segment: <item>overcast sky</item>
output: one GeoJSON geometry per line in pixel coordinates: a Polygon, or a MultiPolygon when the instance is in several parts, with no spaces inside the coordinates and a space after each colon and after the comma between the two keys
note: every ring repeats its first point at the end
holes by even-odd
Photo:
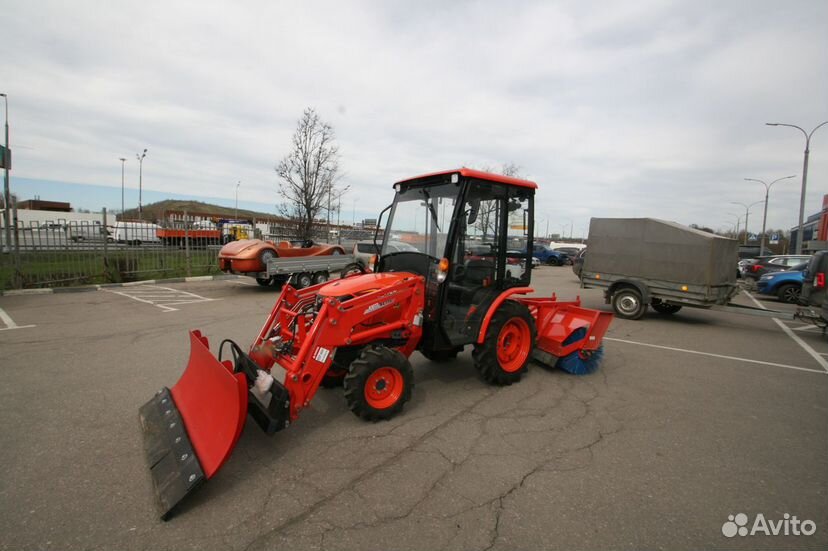
{"type": "MultiPolygon", "coordinates": [[[[824,1],[736,1],[394,2],[57,2],[0,0],[3,69],[0,73],[0,92],[8,93],[15,177],[120,187],[120,157],[127,157],[127,187],[137,187],[137,152],[149,148],[143,171],[145,189],[233,200],[236,182],[241,180],[239,201],[278,204],[274,166],[287,151],[296,122],[305,107],[312,106],[335,128],[349,192],[342,209],[349,213],[356,202],[357,218],[376,213],[392,199],[391,183],[416,174],[466,165],[477,167],[514,163],[539,184],[537,220],[554,232],[571,223],[577,236],[593,216],[649,216],[725,229],[745,210],[729,201],[750,203],[764,199],[764,188],[743,178],[774,179],[796,173],[797,179],[774,185],[769,206],[768,226],[789,228],[797,223],[804,138],[797,129],[765,127],[764,122],[786,122],[811,129],[828,118],[828,3],[824,1]]],[[[828,189],[828,124],[812,139],[806,214],[817,212],[828,189]]],[[[762,229],[760,204],[751,211],[751,230],[762,229]]],[[[89,196],[78,205],[96,208],[96,197],[89,196]]],[[[21,183],[20,197],[31,195],[21,183]]]]}

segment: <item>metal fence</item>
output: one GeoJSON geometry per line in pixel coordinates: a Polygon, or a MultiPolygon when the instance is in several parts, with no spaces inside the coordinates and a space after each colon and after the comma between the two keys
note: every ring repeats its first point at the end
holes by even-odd
{"type": "MultiPolygon", "coordinates": [[[[167,217],[159,224],[143,221],[118,221],[104,211],[97,220],[79,221],[61,219],[57,211],[53,219],[33,222],[21,222],[11,225],[11,242],[5,243],[4,230],[0,232],[0,290],[125,282],[160,278],[219,274],[217,258],[219,250],[228,237],[214,227],[206,227],[202,218],[179,214],[167,217]]],[[[348,250],[356,240],[372,239],[374,231],[343,229],[333,238],[324,226],[314,230],[313,240],[320,242],[339,242],[348,250]]],[[[289,233],[289,227],[271,226],[268,233],[255,236],[274,241],[297,241],[296,236],[289,233]]]]}
{"type": "Polygon", "coordinates": [[[11,227],[12,241],[7,244],[0,231],[0,288],[5,289],[65,286],[100,283],[123,282],[166,277],[175,277],[218,273],[217,256],[222,241],[217,232],[207,232],[194,228],[191,220],[182,220],[174,226],[165,228],[149,222],[117,222],[104,212],[99,220],[81,221],[60,220],[58,212],[52,221],[20,223],[11,227]]]}

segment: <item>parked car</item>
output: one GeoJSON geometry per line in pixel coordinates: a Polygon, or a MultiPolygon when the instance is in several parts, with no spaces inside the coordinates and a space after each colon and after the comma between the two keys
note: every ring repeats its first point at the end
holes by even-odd
{"type": "Polygon", "coordinates": [[[777,296],[779,300],[789,303],[797,303],[801,292],[804,276],[803,272],[809,266],[806,261],[788,269],[764,274],[758,279],[757,286],[757,293],[763,295],[777,296]]]}
{"type": "MultiPolygon", "coordinates": [[[[223,246],[219,252],[219,267],[222,272],[255,275],[265,271],[269,260],[279,257],[299,257],[329,255],[344,255],[344,250],[340,245],[318,244],[308,240],[301,243],[302,246],[294,246],[291,242],[283,241],[278,243],[257,239],[245,239],[237,241],[233,241],[223,246]]],[[[269,284],[271,280],[263,278],[256,280],[263,285],[269,284]]]]}
{"type": "Polygon", "coordinates": [[[777,256],[758,257],[755,262],[746,267],[742,275],[748,278],[757,280],[766,273],[780,271],[789,269],[793,266],[809,261],[811,257],[810,255],[775,255],[777,256]]]}
{"type": "Polygon", "coordinates": [[[580,251],[581,249],[577,247],[556,247],[554,250],[565,254],[567,258],[566,264],[572,264],[574,260],[580,251]]]}
{"type": "Polygon", "coordinates": [[[551,249],[548,245],[542,244],[533,244],[533,256],[539,259],[544,264],[559,266],[564,265],[567,261],[568,257],[565,253],[551,249]]]}
{"type": "MultiPolygon", "coordinates": [[[[359,241],[354,244],[353,253],[356,262],[364,268],[370,263],[372,256],[380,254],[378,248],[379,244],[375,245],[373,241],[359,241]]],[[[419,251],[414,246],[404,242],[392,240],[388,242],[387,252],[401,252],[406,251],[415,252],[419,251]]]]}
{"type": "Polygon", "coordinates": [[[583,247],[579,252],[577,256],[573,260],[572,269],[576,276],[580,279],[581,272],[583,267],[587,249],[583,247]]]}

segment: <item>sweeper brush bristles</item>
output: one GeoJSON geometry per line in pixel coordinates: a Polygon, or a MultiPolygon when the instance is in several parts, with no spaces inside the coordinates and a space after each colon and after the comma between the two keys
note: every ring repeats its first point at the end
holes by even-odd
{"type": "Polygon", "coordinates": [[[559,358],[556,364],[557,367],[571,374],[578,375],[584,375],[594,373],[598,368],[603,355],[603,346],[593,351],[576,351],[564,357],[559,358]]]}

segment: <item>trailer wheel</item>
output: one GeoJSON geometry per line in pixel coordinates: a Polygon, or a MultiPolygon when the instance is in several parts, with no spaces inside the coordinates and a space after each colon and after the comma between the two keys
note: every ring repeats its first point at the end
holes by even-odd
{"type": "Polygon", "coordinates": [[[270,286],[273,282],[273,278],[267,277],[269,278],[262,278],[256,277],[258,278],[255,278],[257,283],[261,286],[265,287],[270,286]]]}
{"type": "Polygon", "coordinates": [[[519,380],[532,356],[536,334],[534,319],[526,306],[508,299],[497,310],[491,320],[483,343],[475,345],[472,356],[476,368],[486,382],[499,385],[509,385],[519,380]]]}
{"type": "Polygon", "coordinates": [[[796,304],[798,302],[801,292],[801,287],[797,285],[793,284],[787,284],[780,286],[777,292],[778,298],[783,302],[796,304]]]}
{"type": "Polygon", "coordinates": [[[664,302],[658,299],[654,299],[651,303],[652,308],[657,312],[664,315],[671,315],[681,310],[682,306],[680,305],[676,305],[664,302]]]}
{"type": "Polygon", "coordinates": [[[410,399],[413,386],[413,371],[407,358],[397,351],[383,346],[369,346],[364,349],[359,357],[351,363],[347,374],[344,379],[344,394],[349,408],[355,415],[366,420],[375,421],[389,419],[401,411],[405,403],[410,399]]]}
{"type": "Polygon", "coordinates": [[[320,271],[313,274],[313,284],[318,284],[323,283],[329,280],[329,276],[328,272],[324,271],[320,271]]]}
{"type": "Polygon", "coordinates": [[[640,293],[637,289],[630,287],[624,287],[614,292],[611,300],[613,309],[619,318],[635,320],[640,319],[646,311],[647,306],[643,301],[640,293]]]}
{"type": "Polygon", "coordinates": [[[313,280],[311,274],[306,272],[301,272],[293,276],[293,286],[298,289],[302,289],[310,286],[313,284],[313,280]]]}

